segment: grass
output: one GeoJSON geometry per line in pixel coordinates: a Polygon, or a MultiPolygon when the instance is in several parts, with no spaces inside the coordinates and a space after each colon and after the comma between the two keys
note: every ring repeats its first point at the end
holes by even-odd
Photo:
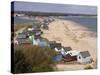
{"type": "Polygon", "coordinates": [[[27,27],[28,28],[33,26],[29,24],[18,24],[14,26],[14,30],[15,32],[22,28],[27,27]]]}

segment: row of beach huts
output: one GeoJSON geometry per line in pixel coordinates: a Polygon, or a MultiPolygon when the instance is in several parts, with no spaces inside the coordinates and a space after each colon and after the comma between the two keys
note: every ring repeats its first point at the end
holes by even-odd
{"type": "MultiPolygon", "coordinates": [[[[91,63],[93,61],[89,52],[87,51],[82,51],[82,52],[78,50],[72,50],[72,48],[70,47],[66,47],[62,46],[62,44],[55,41],[50,41],[45,38],[43,38],[40,36],[44,34],[43,33],[40,28],[39,28],[33,26],[32,28],[28,28],[28,29],[23,31],[23,32],[18,34],[16,40],[14,40],[14,44],[19,45],[27,45],[25,46],[33,45],[37,45],[41,47],[47,47],[51,48],[51,49],[56,51],[57,53],[58,51],[58,55],[53,58],[54,61],[62,61],[62,60],[66,62],[75,61],[77,61],[77,63],[88,64],[86,63],[91,63]]],[[[43,25],[45,25],[44,23],[43,25]]],[[[47,24],[46,25],[47,27],[47,24]]]]}

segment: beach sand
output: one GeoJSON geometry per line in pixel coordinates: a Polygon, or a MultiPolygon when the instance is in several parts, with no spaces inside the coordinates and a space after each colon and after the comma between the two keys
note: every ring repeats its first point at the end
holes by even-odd
{"type": "Polygon", "coordinates": [[[43,37],[48,39],[50,41],[54,41],[59,42],[63,45],[62,46],[68,47],[68,46],[72,47],[72,50],[85,51],[89,51],[90,54],[94,61],[94,64],[97,60],[97,39],[96,32],[89,31],[89,29],[85,27],[83,27],[83,26],[79,24],[68,20],[63,20],[57,19],[53,22],[52,22],[47,26],[49,26],[49,30],[41,30],[44,32],[43,37]]]}

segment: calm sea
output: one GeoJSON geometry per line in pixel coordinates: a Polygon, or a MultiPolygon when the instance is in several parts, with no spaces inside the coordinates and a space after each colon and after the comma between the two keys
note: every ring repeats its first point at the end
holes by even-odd
{"type": "MultiPolygon", "coordinates": [[[[63,19],[70,20],[80,24],[81,25],[82,25],[89,28],[89,30],[96,32],[97,32],[97,17],[84,17],[86,16],[82,17],[76,16],[74,17],[70,16],[72,17],[66,16],[68,17],[64,17],[63,19]]],[[[28,19],[19,17],[15,17],[14,19],[14,23],[17,24],[32,24],[34,19],[34,17],[32,21],[32,19],[28,19]]]]}
{"type": "Polygon", "coordinates": [[[90,29],[89,30],[97,32],[97,17],[88,17],[84,16],[86,17],[65,17],[66,20],[70,20],[80,24],[81,25],[86,27],[90,29]]]}

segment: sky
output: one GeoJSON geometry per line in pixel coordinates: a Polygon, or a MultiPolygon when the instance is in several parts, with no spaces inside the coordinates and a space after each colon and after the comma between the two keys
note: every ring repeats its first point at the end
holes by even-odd
{"type": "Polygon", "coordinates": [[[14,4],[14,11],[27,11],[38,12],[42,12],[57,13],[64,13],[79,14],[85,14],[96,15],[97,13],[97,7],[95,6],[91,6],[83,5],[85,6],[81,5],[83,6],[78,5],[74,5],[64,4],[55,4],[45,3],[41,3],[27,2],[23,2],[15,1],[14,4]]]}

